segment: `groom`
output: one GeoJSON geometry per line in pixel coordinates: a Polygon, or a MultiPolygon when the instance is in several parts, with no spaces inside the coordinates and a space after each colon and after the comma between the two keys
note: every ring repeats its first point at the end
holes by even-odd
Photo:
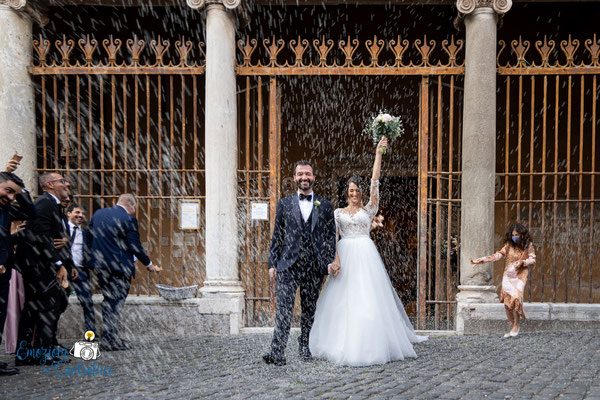
{"type": "Polygon", "coordinates": [[[284,353],[288,339],[296,291],[300,286],[301,306],[301,334],[298,341],[300,357],[307,362],[312,358],[309,348],[309,334],[313,323],[317,300],[323,277],[332,271],[337,274],[336,267],[329,265],[334,261],[336,250],[336,230],[332,204],[311,191],[315,180],[312,164],[307,161],[298,161],[294,168],[294,179],[298,188],[298,192],[282,199],[278,202],[268,264],[270,279],[276,279],[277,298],[275,328],[271,346],[271,352],[262,357],[267,364],[286,365],[284,353]]]}

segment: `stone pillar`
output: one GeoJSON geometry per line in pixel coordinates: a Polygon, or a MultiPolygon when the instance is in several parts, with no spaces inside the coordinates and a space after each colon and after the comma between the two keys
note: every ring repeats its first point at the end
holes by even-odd
{"type": "Polygon", "coordinates": [[[240,280],[238,264],[237,165],[237,113],[235,59],[235,16],[233,11],[241,2],[228,0],[218,1],[188,0],[188,5],[193,8],[206,7],[206,47],[205,138],[206,202],[206,279],[201,292],[205,298],[221,303],[225,300],[235,303],[234,312],[230,316],[230,330],[232,334],[238,333],[243,324],[244,290],[240,280]]]}
{"type": "Polygon", "coordinates": [[[4,169],[5,164],[12,156],[16,152],[24,156],[16,173],[24,180],[27,189],[35,193],[37,190],[37,182],[35,170],[36,164],[36,142],[34,96],[33,85],[28,70],[32,60],[32,21],[29,15],[24,12],[26,5],[26,0],[0,0],[0,148],[0,170],[4,169]]]}
{"type": "Polygon", "coordinates": [[[461,235],[460,284],[457,296],[458,307],[457,330],[464,331],[463,310],[470,303],[491,303],[499,301],[493,283],[493,264],[480,265],[475,269],[471,264],[469,259],[491,254],[494,250],[494,215],[496,148],[496,78],[497,22],[499,17],[511,8],[511,0],[457,0],[457,7],[464,21],[466,33],[464,96],[462,154],[461,235]]]}

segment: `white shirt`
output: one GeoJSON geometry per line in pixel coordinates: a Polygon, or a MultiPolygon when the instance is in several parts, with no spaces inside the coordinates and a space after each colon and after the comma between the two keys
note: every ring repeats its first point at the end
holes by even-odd
{"type": "MultiPolygon", "coordinates": [[[[59,199],[51,193],[49,192],[45,192],[47,193],[53,197],[56,202],[56,203],[60,205],[61,203],[59,199]]],[[[62,266],[62,260],[61,262],[60,260],[55,262],[55,265],[60,266],[62,266]]],[[[61,217],[62,224],[66,232],[66,227],[63,219],[61,217]]]]}
{"type": "Polygon", "coordinates": [[[69,225],[71,234],[72,235],[75,227],[78,227],[75,233],[75,237],[72,243],[71,247],[72,259],[76,267],[82,267],[83,257],[83,237],[81,227],[76,225],[69,221],[69,225]]]}
{"type": "Polygon", "coordinates": [[[310,194],[307,194],[312,196],[310,201],[309,201],[305,199],[301,201],[299,199],[300,191],[298,191],[298,199],[300,208],[304,222],[306,222],[310,216],[313,208],[314,198],[314,192],[308,193],[310,194]]]}

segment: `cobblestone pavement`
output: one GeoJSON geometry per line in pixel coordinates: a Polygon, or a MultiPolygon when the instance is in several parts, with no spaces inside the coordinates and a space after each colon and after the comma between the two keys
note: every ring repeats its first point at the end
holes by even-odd
{"type": "MultiPolygon", "coordinates": [[[[261,359],[270,342],[270,335],[258,334],[235,336],[204,336],[194,339],[163,340],[154,342],[133,343],[132,350],[102,353],[96,362],[97,369],[111,367],[111,376],[68,376],[64,365],[57,370],[37,366],[22,367],[19,375],[0,378],[0,398],[13,399],[138,399],[255,398],[259,399],[326,398],[340,399],[344,398],[469,399],[552,399],[600,399],[600,333],[589,332],[523,334],[516,338],[505,339],[495,336],[460,336],[432,337],[429,341],[415,346],[419,357],[372,367],[342,367],[323,361],[302,362],[297,356],[296,335],[292,334],[286,355],[288,364],[282,368],[264,364],[261,359]]],[[[2,354],[0,360],[13,364],[14,357],[2,354]]],[[[72,359],[71,367],[79,366],[79,359],[72,359]]],[[[92,361],[80,361],[87,368],[92,361]]]]}

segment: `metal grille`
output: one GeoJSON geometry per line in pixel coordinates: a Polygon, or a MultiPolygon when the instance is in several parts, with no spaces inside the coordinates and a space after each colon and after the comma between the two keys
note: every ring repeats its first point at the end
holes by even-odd
{"type": "MultiPolygon", "coordinates": [[[[413,270],[418,281],[417,324],[418,328],[452,329],[454,317],[454,295],[458,281],[457,273],[453,271],[449,257],[443,253],[444,240],[458,235],[460,175],[460,97],[457,93],[457,77],[465,73],[462,61],[462,41],[444,40],[439,47],[435,41],[426,38],[410,41],[400,38],[385,40],[376,37],[362,42],[351,38],[335,41],[324,37],[312,40],[299,38],[288,40],[273,38],[260,41],[248,37],[238,42],[238,74],[244,76],[277,76],[279,80],[292,75],[354,75],[358,76],[377,75],[405,75],[422,76],[420,114],[419,157],[419,204],[418,209],[419,231],[419,243],[413,243],[418,253],[418,263],[413,270]]],[[[268,249],[269,232],[260,231],[261,238],[256,238],[258,233],[246,228],[247,238],[258,240],[255,248],[268,249]]],[[[267,271],[265,266],[261,276],[251,275],[255,281],[246,283],[264,288],[267,271]]],[[[276,120],[275,124],[280,125],[278,114],[272,114],[276,120]]],[[[266,302],[267,297],[253,299],[266,302]]],[[[271,290],[271,304],[274,298],[271,290]]],[[[241,267],[249,271],[251,267],[241,267]]],[[[333,199],[338,193],[332,193],[333,199]]]]}
{"type": "Polygon", "coordinates": [[[419,312],[418,329],[454,329],[455,297],[459,281],[460,205],[462,119],[462,76],[423,77],[421,85],[420,160],[419,184],[421,201],[419,219],[419,252],[421,261],[419,269],[419,312]]]}
{"type": "Polygon", "coordinates": [[[270,285],[268,273],[268,262],[270,243],[270,237],[273,227],[277,200],[279,197],[280,161],[280,105],[276,77],[253,77],[247,76],[238,81],[238,107],[240,118],[238,132],[240,154],[238,165],[242,167],[239,171],[238,196],[240,211],[240,240],[240,276],[246,290],[246,322],[248,326],[259,326],[272,325],[275,305],[274,286],[270,285]],[[268,203],[269,217],[267,221],[255,220],[251,219],[251,208],[253,203],[268,203]]]}
{"type": "MultiPolygon", "coordinates": [[[[58,171],[71,181],[76,201],[83,205],[89,215],[99,208],[113,205],[119,193],[134,192],[138,199],[137,215],[141,237],[152,261],[163,266],[164,272],[158,277],[152,276],[141,267],[132,285],[132,292],[138,294],[158,294],[153,284],[159,282],[176,286],[204,282],[204,226],[198,231],[183,231],[179,229],[179,201],[204,201],[203,134],[203,64],[190,63],[187,59],[195,45],[183,39],[175,43],[176,55],[167,52],[171,44],[167,39],[147,42],[134,38],[126,41],[128,55],[121,51],[121,40],[111,37],[102,41],[105,53],[98,51],[98,41],[89,37],[78,40],[79,50],[74,52],[74,41],[64,38],[55,42],[55,47],[41,37],[33,42],[37,56],[31,68],[36,88],[39,172],[58,171]]],[[[197,55],[201,57],[203,44],[199,44],[197,55]]]]}
{"type": "MultiPolygon", "coordinates": [[[[557,43],[547,38],[535,42],[535,50],[529,51],[531,43],[520,38],[511,42],[511,53],[504,52],[506,44],[501,41],[498,59],[499,71],[499,105],[497,155],[496,233],[500,236],[510,223],[516,221],[525,223],[530,228],[537,251],[537,262],[530,272],[525,301],[577,302],[600,303],[600,264],[595,256],[599,252],[597,236],[600,225],[600,216],[597,210],[600,192],[596,182],[600,173],[597,166],[598,99],[600,91],[598,84],[600,43],[595,36],[581,43],[570,37],[557,43]]],[[[496,280],[503,271],[499,262],[495,270],[496,280]]]]}

